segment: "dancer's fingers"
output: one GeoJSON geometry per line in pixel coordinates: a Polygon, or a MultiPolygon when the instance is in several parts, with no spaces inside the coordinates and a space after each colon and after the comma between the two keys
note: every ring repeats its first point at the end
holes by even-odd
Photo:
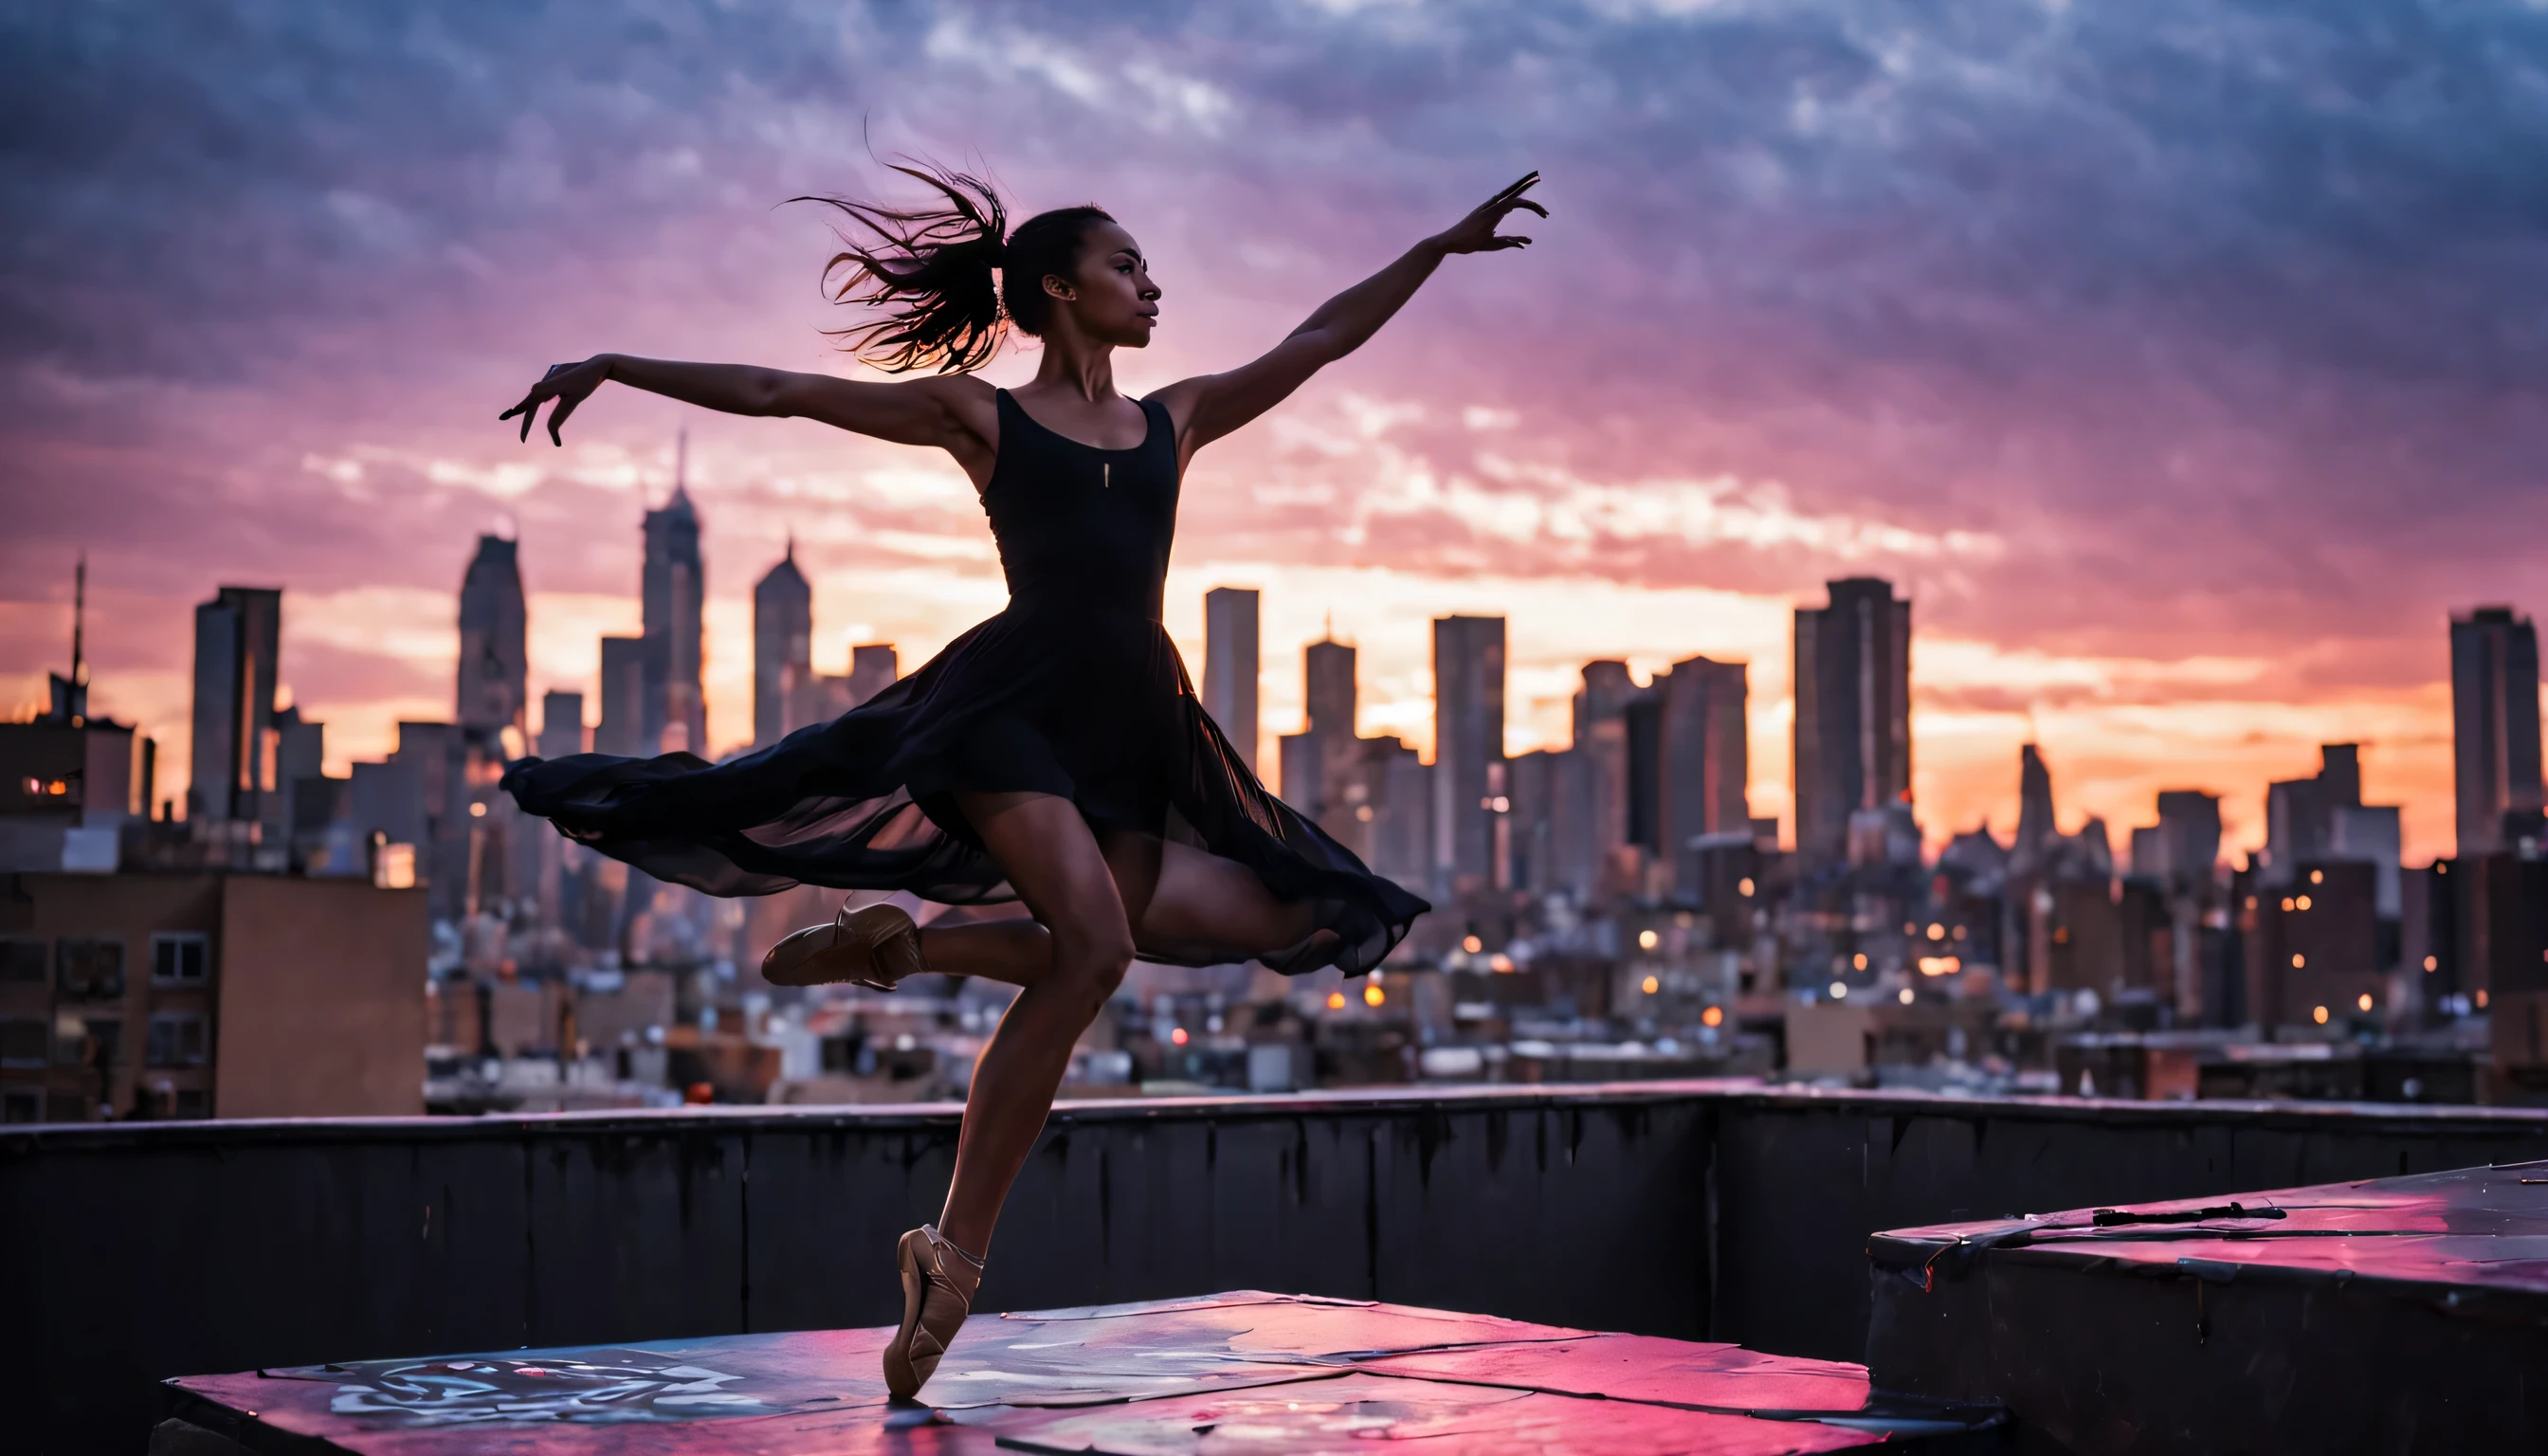
{"type": "Polygon", "coordinates": [[[561,397],[556,408],[551,413],[549,421],[549,428],[554,444],[561,447],[563,443],[560,431],[563,424],[581,401],[561,397]]]}
{"type": "Polygon", "coordinates": [[[1511,208],[1518,210],[1527,210],[1544,219],[1549,217],[1548,210],[1534,201],[1524,198],[1517,198],[1512,201],[1511,208]]]}

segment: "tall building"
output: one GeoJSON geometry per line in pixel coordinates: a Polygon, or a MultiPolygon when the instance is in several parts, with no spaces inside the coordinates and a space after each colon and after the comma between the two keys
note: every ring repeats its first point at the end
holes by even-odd
{"type": "Polygon", "coordinates": [[[2198,790],[2169,790],[2158,793],[2154,864],[2144,866],[2138,847],[2134,855],[2134,870],[2161,879],[2177,892],[2197,891],[2211,883],[2219,854],[2222,826],[2218,795],[2198,790]]]}
{"type": "Polygon", "coordinates": [[[1202,691],[1204,707],[1253,774],[1258,766],[1259,592],[1248,589],[1219,588],[1205,593],[1206,643],[1202,691]]]}
{"type": "Polygon", "coordinates": [[[1305,731],[1279,738],[1279,794],[1293,807],[1335,833],[1333,800],[1342,787],[1342,762],[1359,750],[1361,741],[1355,732],[1357,715],[1356,649],[1329,639],[1307,645],[1304,654],[1305,731]]]}
{"type": "Polygon", "coordinates": [[[1748,666],[1695,657],[1676,664],[1656,685],[1661,705],[1658,757],[1659,850],[1676,858],[1699,835],[1748,833],[1748,666]]]}
{"type": "Polygon", "coordinates": [[[2009,857],[2009,871],[2022,877],[2035,871],[2049,856],[2058,836],[2050,777],[2037,745],[2029,742],[2021,747],[2020,814],[2017,835],[2009,857]]]}
{"type": "Polygon", "coordinates": [[[218,820],[254,820],[260,813],[260,796],[275,789],[272,753],[280,627],[280,589],[221,587],[215,598],[196,609],[192,725],[192,775],[188,796],[190,817],[218,820]]]}
{"type": "Polygon", "coordinates": [[[797,725],[798,700],[811,690],[811,590],[794,561],[791,537],[785,554],[754,588],[754,748],[773,745],[797,725]]]}
{"type": "Polygon", "coordinates": [[[646,512],[643,527],[645,549],[642,584],[645,695],[641,734],[646,754],[683,750],[708,757],[703,687],[702,634],[704,590],[697,515],[685,489],[685,439],[682,467],[678,467],[675,491],[663,508],[646,512]]]}
{"type": "Polygon", "coordinates": [[[1497,779],[1502,777],[1505,685],[1505,618],[1455,615],[1434,620],[1435,751],[1432,777],[1432,865],[1435,893],[1442,897],[1494,886],[1500,869],[1495,861],[1497,779]]]}
{"type": "Polygon", "coordinates": [[[1796,609],[1794,635],[1794,779],[1798,850],[1808,861],[1834,862],[1847,852],[1852,816],[1910,802],[1911,769],[1909,706],[1910,602],[1894,596],[1889,582],[1856,577],[1828,583],[1828,606],[1796,609]]]}
{"type": "Polygon", "coordinates": [[[1624,661],[1604,660],[1586,664],[1573,705],[1573,753],[1579,758],[1589,798],[1583,806],[1592,863],[1574,866],[1569,880],[1591,886],[1599,880],[1601,865],[1611,863],[1623,847],[1631,843],[1638,815],[1633,812],[1633,780],[1643,776],[1634,772],[1630,734],[1631,708],[1645,701],[1649,692],[1635,685],[1624,661]]]}
{"type": "Polygon", "coordinates": [[[1357,648],[1335,641],[1330,636],[1305,648],[1305,697],[1307,728],[1310,733],[1329,733],[1350,737],[1358,733],[1357,648]]]}
{"type": "Polygon", "coordinates": [[[645,735],[648,718],[647,664],[648,641],[643,638],[604,637],[599,642],[599,717],[594,736],[595,752],[624,757],[653,757],[659,750],[645,735]]]}
{"type": "Polygon", "coordinates": [[[584,695],[579,692],[552,689],[543,696],[541,723],[537,743],[537,754],[546,760],[569,757],[586,752],[586,727],[584,721],[584,695]]]}
{"type": "Polygon", "coordinates": [[[2543,803],[2538,650],[2534,626],[2505,606],[2490,606],[2453,619],[2450,628],[2458,855],[2463,861],[2504,849],[2519,835],[2506,835],[2507,817],[2517,825],[2536,824],[2543,803]]]}
{"type": "Polygon", "coordinates": [[[459,603],[460,646],[455,720],[464,728],[498,736],[507,727],[523,733],[528,702],[525,599],[518,568],[517,543],[495,535],[481,535],[463,582],[459,603]]]}

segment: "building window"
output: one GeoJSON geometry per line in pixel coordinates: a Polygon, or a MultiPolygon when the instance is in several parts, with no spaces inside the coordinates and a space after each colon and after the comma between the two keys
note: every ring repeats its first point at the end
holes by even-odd
{"type": "Polygon", "coordinates": [[[56,983],[60,994],[75,999],[119,999],[125,992],[125,945],[119,939],[65,937],[55,945],[56,983]]]}
{"type": "Polygon", "coordinates": [[[45,940],[19,937],[0,938],[0,982],[43,982],[46,978],[49,948],[45,940]]]}
{"type": "Polygon", "coordinates": [[[206,1025],[203,1016],[190,1013],[162,1013],[151,1016],[147,1029],[146,1064],[151,1067],[190,1067],[204,1065],[207,1052],[206,1025]]]}
{"type": "Polygon", "coordinates": [[[179,1089],[175,1092],[173,1106],[175,1116],[180,1119],[199,1120],[209,1116],[208,1093],[202,1089],[179,1089]]]}
{"type": "Polygon", "coordinates": [[[0,1123],[33,1123],[40,1120],[42,1100],[40,1093],[31,1090],[0,1093],[0,1123]]]}
{"type": "Polygon", "coordinates": [[[79,1066],[109,1074],[120,1061],[123,1022],[113,1019],[82,1019],[66,1013],[56,1017],[53,1042],[54,1061],[57,1066],[79,1066]]]}
{"type": "Polygon", "coordinates": [[[25,1068],[42,1068],[48,1060],[48,1037],[46,1021],[36,1018],[19,1017],[0,1019],[0,1067],[25,1068]]]}
{"type": "Polygon", "coordinates": [[[91,1121],[91,1104],[84,1094],[74,1091],[53,1091],[47,1094],[45,1121],[56,1123],[76,1123],[91,1121]]]}
{"type": "Polygon", "coordinates": [[[209,962],[209,942],[205,935],[198,933],[155,934],[152,939],[152,979],[154,984],[166,986],[201,985],[206,982],[209,962]]]}

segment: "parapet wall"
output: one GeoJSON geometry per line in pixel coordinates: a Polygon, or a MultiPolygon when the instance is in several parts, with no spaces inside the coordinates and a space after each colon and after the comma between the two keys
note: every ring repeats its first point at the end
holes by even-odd
{"type": "MultiPolygon", "coordinates": [[[[2548,1157],[2548,1113],[2427,1107],[1952,1099],[1905,1093],[1771,1091],[1747,1084],[1687,1082],[1069,1104],[1057,1111],[1003,1219],[980,1307],[1027,1310],[1253,1287],[1469,1310],[1571,1326],[1732,1340],[1782,1353],[1859,1359],[1867,1323],[1866,1234],[1884,1228],[2548,1157]]],[[[0,1380],[37,1451],[138,1450],[157,1411],[153,1381],[173,1375],[352,1358],[890,1322],[898,1313],[891,1239],[935,1213],[950,1174],[956,1108],[864,1108],[42,1127],[0,1135],[0,1283],[14,1308],[0,1326],[0,1380]]]]}

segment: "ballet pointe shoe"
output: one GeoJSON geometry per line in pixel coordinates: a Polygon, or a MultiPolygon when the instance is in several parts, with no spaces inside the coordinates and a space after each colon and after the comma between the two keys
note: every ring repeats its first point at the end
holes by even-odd
{"type": "Polygon", "coordinates": [[[888,992],[901,980],[924,969],[916,925],[901,907],[883,902],[853,911],[845,905],[833,923],[798,930],[772,947],[762,962],[762,976],[774,985],[800,986],[845,982],[888,992]]]}
{"type": "Polygon", "coordinates": [[[934,1225],[925,1225],[901,1236],[897,1255],[904,1296],[904,1314],[895,1337],[883,1350],[882,1364],[889,1395],[897,1401],[909,1401],[930,1378],[965,1319],[982,1274],[982,1262],[945,1238],[934,1225]]]}

